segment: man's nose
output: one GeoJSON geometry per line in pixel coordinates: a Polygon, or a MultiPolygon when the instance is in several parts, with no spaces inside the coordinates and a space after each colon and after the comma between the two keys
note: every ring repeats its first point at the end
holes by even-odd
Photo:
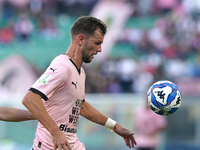
{"type": "Polygon", "coordinates": [[[97,47],[97,52],[101,52],[102,51],[101,46],[98,48],[97,47]]]}

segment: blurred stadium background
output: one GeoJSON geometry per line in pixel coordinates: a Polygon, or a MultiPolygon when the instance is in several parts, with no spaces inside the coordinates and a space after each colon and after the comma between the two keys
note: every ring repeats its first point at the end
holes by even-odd
{"type": "MultiPolygon", "coordinates": [[[[171,115],[166,117],[168,124],[166,129],[161,136],[161,141],[160,150],[200,150],[200,113],[199,109],[200,105],[199,99],[200,93],[200,0],[53,0],[0,0],[0,106],[5,106],[25,109],[21,102],[23,96],[36,79],[37,79],[46,68],[54,57],[62,53],[65,53],[70,43],[70,27],[79,16],[88,15],[94,16],[103,20],[108,26],[108,31],[103,44],[103,52],[97,56],[91,64],[87,65],[83,65],[87,75],[86,86],[86,99],[98,109],[129,129],[134,131],[134,110],[139,106],[143,104],[143,100],[147,90],[152,83],[158,80],[165,79],[170,80],[177,84],[181,91],[183,96],[182,104],[178,111],[171,115]]],[[[35,130],[37,125],[37,121],[31,121],[16,123],[4,122],[0,121],[0,150],[30,150],[32,146],[32,142],[35,136],[35,130]]],[[[80,117],[78,136],[80,140],[85,143],[87,150],[123,150],[127,149],[122,139],[113,133],[108,132],[101,126],[96,125],[80,117]]]]}

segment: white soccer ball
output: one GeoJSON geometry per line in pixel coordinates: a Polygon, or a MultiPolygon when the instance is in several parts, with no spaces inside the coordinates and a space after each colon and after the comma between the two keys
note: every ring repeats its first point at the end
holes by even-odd
{"type": "Polygon", "coordinates": [[[161,80],[153,84],[149,89],[147,93],[147,102],[151,110],[160,115],[169,115],[173,113],[180,107],[182,99],[182,95],[180,91],[177,86],[173,82],[165,80],[161,80]]]}

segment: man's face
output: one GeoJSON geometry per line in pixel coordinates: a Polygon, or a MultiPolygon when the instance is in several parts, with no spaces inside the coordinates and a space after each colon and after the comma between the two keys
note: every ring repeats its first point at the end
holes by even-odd
{"type": "Polygon", "coordinates": [[[82,52],[82,58],[83,62],[88,63],[90,63],[94,57],[94,55],[95,55],[99,52],[101,52],[101,45],[103,42],[103,37],[104,39],[103,35],[102,35],[100,30],[96,30],[93,36],[92,36],[87,39],[85,44],[83,48],[82,49],[81,54],[82,52]]]}

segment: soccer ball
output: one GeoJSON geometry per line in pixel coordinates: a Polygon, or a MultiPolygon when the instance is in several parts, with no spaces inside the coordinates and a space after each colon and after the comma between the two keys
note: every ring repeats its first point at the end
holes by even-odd
{"type": "Polygon", "coordinates": [[[147,101],[148,105],[152,111],[160,115],[169,115],[173,113],[180,107],[182,99],[182,96],[180,91],[176,85],[172,82],[170,81],[165,80],[161,81],[158,81],[152,85],[149,89],[147,93],[147,101]]]}

